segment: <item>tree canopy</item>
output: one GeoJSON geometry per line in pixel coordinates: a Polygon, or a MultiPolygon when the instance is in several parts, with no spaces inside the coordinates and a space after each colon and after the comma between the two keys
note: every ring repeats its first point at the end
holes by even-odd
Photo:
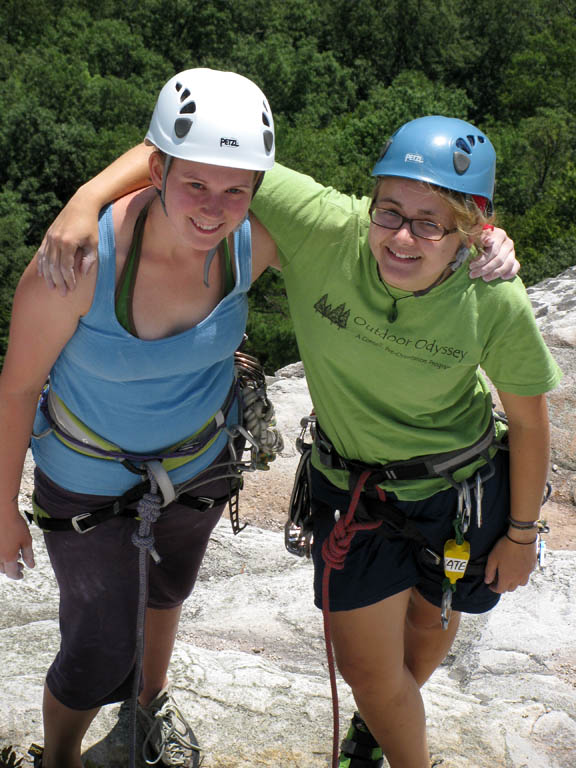
{"type": "MultiPolygon", "coordinates": [[[[514,239],[527,285],[543,279],[574,263],[576,244],[576,73],[572,64],[576,45],[576,0],[400,0],[141,0],[3,0],[0,10],[0,359],[5,351],[11,297],[19,276],[53,217],[80,184],[144,136],[159,88],[174,72],[197,65],[234,70],[256,81],[268,96],[277,122],[278,160],[348,193],[360,195],[370,191],[370,169],[386,137],[404,121],[426,114],[446,114],[470,120],[488,132],[498,151],[496,206],[500,221],[514,239]]],[[[252,293],[251,346],[272,370],[298,356],[279,277],[268,275],[252,293]]]]}

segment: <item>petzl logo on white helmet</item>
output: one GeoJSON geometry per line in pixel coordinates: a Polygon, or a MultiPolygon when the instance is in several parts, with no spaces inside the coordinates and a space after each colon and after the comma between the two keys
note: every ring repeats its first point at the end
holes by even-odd
{"type": "Polygon", "coordinates": [[[237,139],[230,138],[226,138],[222,137],[221,139],[220,137],[220,146],[222,146],[239,147],[239,143],[237,139]]]}

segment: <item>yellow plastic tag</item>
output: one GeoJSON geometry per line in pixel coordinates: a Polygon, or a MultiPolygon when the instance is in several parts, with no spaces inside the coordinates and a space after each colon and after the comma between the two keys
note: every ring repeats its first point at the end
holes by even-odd
{"type": "Polygon", "coordinates": [[[464,576],[470,557],[470,545],[468,541],[464,540],[462,544],[458,544],[455,539],[449,539],[444,546],[444,571],[451,584],[455,584],[457,580],[464,576]]]}

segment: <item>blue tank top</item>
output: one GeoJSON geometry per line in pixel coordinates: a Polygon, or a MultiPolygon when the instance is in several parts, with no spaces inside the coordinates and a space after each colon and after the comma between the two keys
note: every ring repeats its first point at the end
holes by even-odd
{"type": "MultiPolygon", "coordinates": [[[[114,305],[116,266],[115,243],[111,205],[100,216],[98,274],[92,306],[59,356],[50,373],[51,386],[69,408],[94,431],[129,452],[157,452],[195,433],[216,413],[223,403],[233,381],[233,354],[242,341],[247,317],[247,293],[252,279],[250,221],[245,221],[234,235],[236,283],[234,287],[199,324],[177,335],[155,340],[142,340],[131,335],[117,320],[114,305]]],[[[67,448],[51,434],[32,441],[32,450],[36,465],[60,486],[75,492],[118,496],[141,479],[116,462],[89,458],[67,448]]],[[[210,465],[225,446],[227,438],[223,433],[208,450],[196,459],[170,472],[173,482],[177,483],[194,476],[210,465]]],[[[38,411],[33,431],[38,434],[48,427],[44,416],[38,411]]],[[[228,424],[237,422],[237,408],[235,404],[228,415],[228,424]]]]}

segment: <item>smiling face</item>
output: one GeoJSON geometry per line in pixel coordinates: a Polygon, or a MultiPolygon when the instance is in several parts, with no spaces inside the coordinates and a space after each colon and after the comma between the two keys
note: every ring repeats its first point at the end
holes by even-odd
{"type": "MultiPolygon", "coordinates": [[[[180,238],[197,250],[209,251],[240,224],[246,215],[252,198],[256,175],[255,171],[213,165],[174,158],[171,164],[167,180],[165,201],[168,218],[180,238]]],[[[162,175],[164,171],[164,159],[159,153],[153,153],[150,160],[150,170],[153,183],[160,190],[162,186],[162,175]]]]}
{"type": "MultiPolygon", "coordinates": [[[[444,273],[462,244],[462,236],[457,232],[445,235],[440,241],[432,241],[417,237],[411,232],[409,223],[405,222],[398,230],[387,229],[371,222],[369,234],[370,248],[377,262],[380,276],[388,285],[409,291],[418,291],[426,289],[444,273]]],[[[394,177],[383,177],[379,183],[374,207],[390,210],[409,218],[426,220],[442,226],[446,231],[455,228],[454,215],[450,205],[428,186],[413,180],[394,177]]]]}

